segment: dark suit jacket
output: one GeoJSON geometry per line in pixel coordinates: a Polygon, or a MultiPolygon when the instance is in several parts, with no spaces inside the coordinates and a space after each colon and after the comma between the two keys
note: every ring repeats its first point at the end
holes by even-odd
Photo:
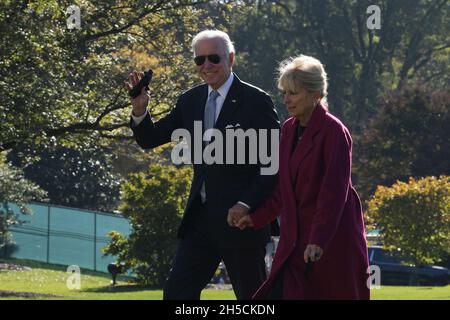
{"type": "MultiPolygon", "coordinates": [[[[199,193],[204,180],[207,197],[208,215],[207,224],[210,232],[221,247],[254,247],[267,243],[270,233],[270,227],[264,228],[256,231],[248,229],[243,231],[228,226],[227,221],[228,209],[239,201],[246,203],[254,210],[269,196],[277,180],[277,175],[260,175],[261,165],[258,158],[258,164],[223,164],[195,164],[193,160],[194,165],[194,175],[186,210],[178,234],[180,238],[184,236],[195,209],[192,205],[199,193]]],[[[279,121],[271,98],[263,91],[249,84],[240,81],[235,74],[234,79],[215,125],[215,129],[220,130],[225,138],[225,126],[239,124],[244,131],[251,128],[256,129],[274,129],[279,130],[279,121]]],[[[191,155],[193,159],[195,147],[194,128],[194,121],[203,121],[205,104],[207,99],[208,89],[207,84],[201,84],[187,91],[180,96],[175,107],[167,116],[154,123],[148,115],[136,128],[131,124],[135,139],[140,146],[145,149],[157,147],[170,141],[172,132],[177,129],[184,128],[190,132],[192,139],[191,155]]],[[[224,163],[226,158],[226,151],[224,150],[224,163]]],[[[248,142],[245,149],[248,155],[248,142]]]]}

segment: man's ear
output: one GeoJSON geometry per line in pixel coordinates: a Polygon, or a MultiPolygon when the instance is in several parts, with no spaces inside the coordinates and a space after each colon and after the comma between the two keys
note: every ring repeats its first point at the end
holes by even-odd
{"type": "Polygon", "coordinates": [[[229,55],[229,61],[230,67],[232,67],[234,63],[235,56],[234,52],[231,52],[229,55]]]}

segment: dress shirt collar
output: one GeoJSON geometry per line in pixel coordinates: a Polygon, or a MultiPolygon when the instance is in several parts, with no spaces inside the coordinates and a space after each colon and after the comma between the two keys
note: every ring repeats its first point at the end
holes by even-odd
{"type": "MultiPolygon", "coordinates": [[[[220,95],[223,99],[225,99],[232,84],[234,79],[234,76],[232,72],[231,72],[229,77],[226,81],[220,88],[216,90],[220,95]]],[[[209,95],[214,89],[210,86],[208,84],[208,98],[209,96],[209,95]]]]}

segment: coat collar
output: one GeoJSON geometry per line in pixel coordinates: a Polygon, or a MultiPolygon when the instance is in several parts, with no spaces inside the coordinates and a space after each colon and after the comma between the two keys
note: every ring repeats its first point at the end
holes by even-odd
{"type": "Polygon", "coordinates": [[[308,125],[295,149],[292,154],[292,148],[296,134],[296,130],[298,123],[297,118],[287,123],[288,126],[285,131],[286,139],[283,150],[284,163],[288,163],[288,167],[285,173],[295,183],[298,168],[304,159],[314,147],[314,136],[324,127],[326,115],[327,112],[323,106],[319,104],[315,109],[308,125]]]}

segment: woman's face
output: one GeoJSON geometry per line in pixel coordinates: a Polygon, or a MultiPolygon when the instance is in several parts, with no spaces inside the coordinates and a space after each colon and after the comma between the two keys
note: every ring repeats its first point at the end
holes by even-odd
{"type": "Polygon", "coordinates": [[[284,98],[284,102],[287,108],[287,110],[290,116],[296,118],[300,120],[305,119],[309,120],[309,116],[311,115],[315,105],[314,102],[314,97],[313,99],[314,94],[307,92],[305,88],[300,88],[296,91],[298,92],[294,92],[283,90],[284,98]]]}

